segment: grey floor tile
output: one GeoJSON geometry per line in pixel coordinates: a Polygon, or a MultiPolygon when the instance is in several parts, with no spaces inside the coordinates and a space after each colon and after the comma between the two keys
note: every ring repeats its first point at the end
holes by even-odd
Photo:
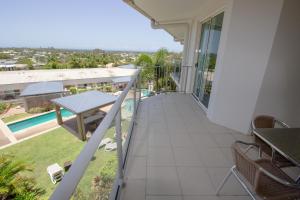
{"type": "Polygon", "coordinates": [[[155,167],[151,166],[147,168],[147,195],[180,195],[181,191],[180,186],[175,167],[155,167]]]}
{"type": "MultiPolygon", "coordinates": [[[[220,194],[225,195],[233,195],[231,196],[240,195],[247,195],[247,194],[240,184],[233,175],[232,175],[225,184],[220,194]]],[[[216,189],[217,189],[219,185],[227,174],[229,172],[229,168],[210,168],[206,170],[208,170],[208,173],[212,181],[215,188],[216,189]]]]}
{"type": "Polygon", "coordinates": [[[177,148],[173,148],[175,159],[176,166],[204,166],[202,162],[201,161],[200,157],[199,152],[192,148],[178,147],[177,148]]]}
{"type": "Polygon", "coordinates": [[[130,151],[130,155],[135,156],[146,156],[147,154],[148,149],[148,145],[147,141],[134,141],[134,143],[130,145],[132,145],[134,146],[129,148],[131,148],[130,151]]]}
{"type": "Polygon", "coordinates": [[[178,167],[178,171],[180,183],[181,187],[182,187],[183,195],[210,195],[214,194],[215,191],[208,174],[205,168],[195,167],[178,167]]]}
{"type": "Polygon", "coordinates": [[[129,157],[127,163],[125,175],[125,178],[130,179],[145,179],[146,177],[146,157],[129,157]]]}
{"type": "Polygon", "coordinates": [[[146,200],[182,200],[182,197],[180,196],[148,196],[147,195],[146,200]]]}
{"type": "Polygon", "coordinates": [[[174,166],[175,164],[173,153],[171,147],[150,147],[148,151],[148,163],[146,163],[150,166],[174,166]]]}
{"type": "Polygon", "coordinates": [[[191,140],[189,135],[188,134],[182,135],[184,134],[175,134],[170,137],[171,139],[171,143],[173,147],[185,147],[189,148],[193,147],[193,145],[192,140],[191,140]]]}
{"type": "Polygon", "coordinates": [[[150,135],[149,138],[149,147],[167,147],[171,145],[170,142],[170,138],[168,134],[156,134],[154,135],[150,135]]]}
{"type": "Polygon", "coordinates": [[[220,148],[200,148],[199,150],[201,157],[202,162],[203,162],[206,167],[230,167],[232,166],[232,162],[231,162],[226,158],[224,153],[222,152],[220,148]]]}
{"type": "Polygon", "coordinates": [[[145,194],[145,180],[131,180],[127,181],[125,186],[122,191],[121,199],[124,200],[145,200],[146,195],[145,194]]]}

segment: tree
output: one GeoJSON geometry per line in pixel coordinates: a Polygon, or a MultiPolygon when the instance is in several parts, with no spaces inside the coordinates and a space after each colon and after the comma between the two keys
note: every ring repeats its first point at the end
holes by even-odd
{"type": "Polygon", "coordinates": [[[33,67],[33,61],[29,58],[22,58],[18,59],[17,63],[20,64],[26,64],[29,70],[30,68],[32,71],[33,67]]]}
{"type": "Polygon", "coordinates": [[[5,53],[0,53],[0,59],[11,59],[11,56],[5,53]]]}
{"type": "Polygon", "coordinates": [[[52,54],[48,57],[48,61],[46,65],[45,64],[45,68],[50,69],[57,69],[61,68],[59,64],[59,62],[58,58],[56,54],[52,54]]]}
{"type": "Polygon", "coordinates": [[[24,175],[24,172],[30,172],[33,170],[29,166],[24,163],[20,161],[14,161],[12,156],[2,155],[0,157],[0,196],[1,200],[11,199],[28,200],[35,200],[44,193],[44,190],[35,186],[35,181],[34,179],[24,175]]]}
{"type": "Polygon", "coordinates": [[[72,56],[70,60],[69,64],[71,68],[81,68],[81,64],[80,59],[76,56],[72,56]]]}
{"type": "Polygon", "coordinates": [[[135,64],[136,66],[140,66],[142,71],[141,70],[142,87],[147,87],[148,82],[153,81],[154,79],[154,67],[152,59],[149,55],[145,54],[141,54],[138,58],[135,64]]]}
{"type": "Polygon", "coordinates": [[[163,48],[160,49],[155,53],[154,58],[154,64],[157,66],[165,67],[164,66],[167,61],[168,60],[166,60],[169,53],[167,49],[163,48]]]}

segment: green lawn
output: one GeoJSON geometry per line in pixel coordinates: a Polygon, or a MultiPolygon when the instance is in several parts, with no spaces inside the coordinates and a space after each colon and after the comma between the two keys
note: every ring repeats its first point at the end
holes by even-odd
{"type": "Polygon", "coordinates": [[[32,116],[34,114],[24,113],[19,113],[21,114],[17,114],[13,115],[3,118],[2,119],[4,123],[8,123],[14,121],[19,120],[26,117],[32,116]]]}
{"type": "MultiPolygon", "coordinates": [[[[46,170],[47,166],[57,162],[62,167],[64,162],[69,160],[72,161],[76,158],[86,143],[81,141],[61,127],[57,129],[31,139],[1,150],[0,149],[0,154],[7,154],[15,156],[15,159],[22,160],[30,164],[35,168],[32,174],[35,178],[39,187],[43,188],[46,192],[42,199],[47,199],[52,193],[56,186],[52,184],[46,170]]],[[[100,169],[107,161],[112,159],[116,159],[116,152],[106,152],[102,149],[97,151],[95,155],[96,159],[91,162],[79,185],[81,191],[89,193],[91,189],[91,182],[94,177],[98,175],[100,169]]],[[[106,137],[110,137],[112,138],[115,131],[114,128],[110,128],[107,133],[106,137]]]]}

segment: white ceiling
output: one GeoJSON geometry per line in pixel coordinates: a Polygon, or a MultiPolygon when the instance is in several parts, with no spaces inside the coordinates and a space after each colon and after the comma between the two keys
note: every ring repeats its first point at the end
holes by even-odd
{"type": "Polygon", "coordinates": [[[207,10],[218,7],[226,2],[226,0],[134,0],[135,4],[142,9],[156,20],[159,21],[166,21],[186,19],[194,18],[195,17],[202,13],[206,13],[207,10]]]}
{"type": "MultiPolygon", "coordinates": [[[[186,21],[192,19],[196,17],[205,17],[211,13],[224,6],[228,0],[133,0],[137,7],[141,9],[157,22],[161,23],[173,21],[186,21]]],[[[164,29],[174,36],[175,38],[183,40],[186,29],[184,26],[180,26],[176,27],[165,26],[164,29]]]]}

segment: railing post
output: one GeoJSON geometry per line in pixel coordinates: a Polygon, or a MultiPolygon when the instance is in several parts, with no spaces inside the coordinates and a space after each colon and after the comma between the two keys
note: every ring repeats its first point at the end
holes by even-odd
{"type": "Polygon", "coordinates": [[[137,107],[136,100],[136,93],[137,85],[137,81],[135,81],[134,85],[133,83],[134,91],[134,112],[132,117],[134,117],[136,113],[136,105],[137,107]]]}
{"type": "MultiPolygon", "coordinates": [[[[141,97],[141,90],[142,92],[141,88],[141,84],[142,84],[141,80],[141,76],[142,75],[138,74],[138,79],[137,77],[138,81],[138,85],[139,93],[139,98],[138,96],[139,100],[139,104],[140,103],[141,97]]],[[[147,89],[148,89],[148,88],[147,87],[147,89]]]]}
{"type": "Polygon", "coordinates": [[[123,180],[124,176],[123,171],[123,158],[122,141],[122,135],[121,118],[121,107],[120,109],[116,115],[115,120],[115,127],[116,135],[117,147],[118,165],[118,171],[119,185],[123,185],[123,180]]]}

